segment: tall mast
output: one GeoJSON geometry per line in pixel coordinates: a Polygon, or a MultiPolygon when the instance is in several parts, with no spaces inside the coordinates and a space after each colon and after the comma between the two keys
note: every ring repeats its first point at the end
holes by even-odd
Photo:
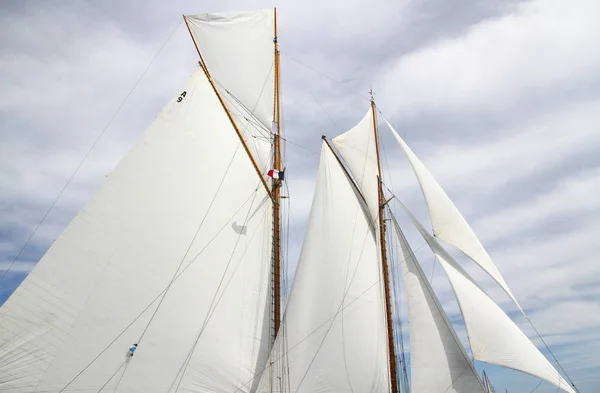
{"type": "MultiPolygon", "coordinates": [[[[275,337],[280,327],[281,315],[281,272],[280,221],[280,192],[283,181],[274,179],[272,183],[273,209],[273,295],[273,315],[274,321],[273,338],[275,337]]],[[[275,96],[274,103],[274,112],[273,116],[276,124],[276,132],[273,136],[273,161],[274,169],[280,171],[281,169],[281,151],[280,138],[281,128],[280,119],[281,115],[280,104],[280,62],[280,54],[278,49],[277,28],[277,17],[276,8],[274,8],[274,70],[275,74],[274,81],[275,85],[274,92],[275,96]]]]}
{"type": "Polygon", "coordinates": [[[382,183],[382,175],[380,158],[379,143],[375,105],[373,97],[371,97],[371,107],[372,111],[378,169],[378,179],[379,229],[383,276],[384,282],[385,301],[387,320],[388,344],[390,368],[391,393],[398,393],[394,339],[393,332],[392,308],[391,303],[388,265],[386,248],[384,212],[385,210],[385,200],[382,183]]]}

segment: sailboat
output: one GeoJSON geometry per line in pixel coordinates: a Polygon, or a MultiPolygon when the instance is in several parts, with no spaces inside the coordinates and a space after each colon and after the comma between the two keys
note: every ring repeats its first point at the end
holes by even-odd
{"type": "MultiPolygon", "coordinates": [[[[446,274],[460,307],[472,353],[470,358],[408,243],[389,205],[396,195],[385,195],[379,148],[379,136],[376,105],[373,99],[369,111],[355,127],[329,141],[324,137],[315,193],[293,287],[269,364],[285,362],[285,373],[277,378],[282,381],[276,390],[266,388],[258,391],[295,392],[489,392],[492,388],[488,379],[480,379],[474,365],[475,360],[507,367],[533,375],[569,393],[576,392],[574,386],[566,381],[530,340],[437,240],[442,240],[465,254],[487,272],[522,310],[499,271],[464,218],[431,174],[389,123],[385,124],[406,154],[422,189],[432,221],[433,234],[429,233],[402,203],[398,202],[431,249],[446,274]],[[389,265],[387,256],[390,246],[397,249],[407,302],[410,343],[410,379],[405,376],[406,368],[396,350],[390,274],[395,268],[389,265]],[[391,245],[387,242],[386,230],[393,233],[391,245]]],[[[267,380],[262,386],[268,386],[272,378],[262,376],[267,380]]],[[[392,297],[398,302],[398,293],[392,297]]]]}
{"type": "Polygon", "coordinates": [[[379,392],[486,392],[486,385],[474,369],[474,360],[500,365],[534,375],[570,393],[577,392],[439,242],[438,238],[463,252],[491,276],[521,309],[504,279],[461,214],[414,153],[387,122],[418,177],[434,227],[431,235],[407,209],[406,214],[431,248],[451,284],[467,328],[472,358],[466,352],[388,205],[395,196],[384,193],[377,110],[373,99],[365,117],[353,128],[331,140],[323,137],[315,192],[293,285],[284,312],[282,308],[281,265],[281,193],[285,169],[281,149],[281,105],[276,13],[274,9],[224,14],[202,14],[183,17],[199,56],[199,67],[159,114],[139,142],[127,154],[0,310],[0,391],[5,392],[379,392]],[[390,276],[400,268],[407,300],[410,341],[410,385],[405,361],[394,333],[394,303],[400,300],[390,276]],[[400,255],[398,266],[387,262],[391,247],[400,255]]]}

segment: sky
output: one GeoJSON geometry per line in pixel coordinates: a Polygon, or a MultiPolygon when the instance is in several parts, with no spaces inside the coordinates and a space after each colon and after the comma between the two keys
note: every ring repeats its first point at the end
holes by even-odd
{"type": "MultiPolygon", "coordinates": [[[[369,109],[368,92],[372,88],[379,109],[437,178],[475,230],[536,327],[582,393],[597,391],[600,379],[600,242],[600,104],[600,3],[595,0],[498,1],[384,0],[375,2],[306,0],[302,2],[280,1],[277,5],[281,55],[283,122],[285,133],[290,225],[288,269],[291,280],[312,198],[322,133],[332,137],[355,125],[369,109]]],[[[197,65],[197,54],[181,20],[181,14],[273,7],[265,1],[62,1],[46,2],[25,0],[0,4],[0,270],[3,275],[49,209],[53,206],[0,285],[0,302],[4,302],[171,97],[177,92],[197,65]]],[[[424,202],[409,165],[389,134],[382,132],[385,182],[424,223],[428,220],[424,202]]],[[[462,338],[466,338],[450,288],[415,232],[406,233],[426,271],[432,271],[433,285],[462,338]]],[[[468,270],[542,350],[543,346],[532,327],[518,315],[516,308],[488,276],[466,261],[468,270]]],[[[479,370],[485,369],[500,392],[531,392],[539,380],[513,371],[477,364],[479,370]]],[[[555,392],[555,388],[545,382],[535,392],[555,392]]]]}

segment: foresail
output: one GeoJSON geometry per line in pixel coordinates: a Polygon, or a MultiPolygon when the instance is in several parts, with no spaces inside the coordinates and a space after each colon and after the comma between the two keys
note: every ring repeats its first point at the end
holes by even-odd
{"type": "Polygon", "coordinates": [[[432,392],[467,393],[484,392],[482,385],[471,362],[435,294],[396,220],[392,214],[398,249],[398,256],[403,278],[404,288],[407,300],[410,344],[410,354],[411,386],[413,392],[432,392]]]}
{"type": "MultiPolygon", "coordinates": [[[[389,362],[387,352],[387,329],[380,261],[376,237],[353,187],[332,152],[324,143],[321,152],[321,157],[315,192],[300,258],[288,304],[281,328],[285,334],[278,334],[275,347],[286,347],[285,354],[274,351],[269,363],[272,367],[263,372],[260,393],[270,392],[268,385],[269,372],[280,367],[281,362],[286,362],[285,369],[289,371],[289,391],[301,393],[334,392],[389,392],[389,362]]],[[[279,393],[277,386],[273,391],[279,393]]]]}
{"type": "Polygon", "coordinates": [[[394,129],[386,120],[388,127],[406,154],[418,180],[427,203],[433,229],[434,236],[457,248],[480,266],[496,281],[520,308],[520,306],[498,269],[469,225],[445,192],[424,165],[394,129]]]}
{"type": "Polygon", "coordinates": [[[434,237],[430,235],[409,211],[402,205],[409,217],[427,242],[446,273],[457,299],[465,324],[473,357],[476,360],[507,367],[527,373],[549,382],[570,393],[576,393],[573,389],[512,320],[504,312],[464,271],[452,257],[446,252],[442,252],[443,248],[434,237]]]}
{"type": "MultiPolygon", "coordinates": [[[[178,385],[184,391],[234,391],[245,384],[267,360],[270,337],[269,291],[272,225],[271,201],[203,71],[199,67],[184,87],[163,109],[138,143],[126,156],[52,246],[30,274],[0,310],[0,389],[3,393],[108,391],[131,392],[166,392],[178,385]],[[128,356],[128,349],[138,343],[134,356],[128,356]]],[[[251,392],[251,385],[238,391],[251,392]]]]}
{"type": "Polygon", "coordinates": [[[372,220],[376,223],[379,212],[378,187],[377,177],[379,174],[377,160],[373,113],[371,107],[365,116],[356,126],[344,133],[332,139],[333,144],[340,153],[357,183],[367,203],[372,220]]]}
{"type": "Polygon", "coordinates": [[[257,160],[261,169],[265,170],[271,159],[270,155],[272,122],[274,118],[274,9],[265,10],[191,15],[185,17],[194,41],[201,55],[205,65],[230,112],[257,160]]]}

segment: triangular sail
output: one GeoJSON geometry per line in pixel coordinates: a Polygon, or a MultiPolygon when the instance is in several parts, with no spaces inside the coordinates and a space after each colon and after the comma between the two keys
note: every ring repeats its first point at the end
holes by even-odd
{"type": "Polygon", "coordinates": [[[379,174],[378,169],[377,156],[374,127],[373,110],[369,109],[368,113],[365,116],[356,126],[344,133],[332,139],[333,144],[340,153],[357,183],[367,203],[372,220],[376,223],[379,212],[378,187],[377,177],[379,174]]]}
{"type": "Polygon", "coordinates": [[[449,254],[440,251],[443,247],[423,227],[405,207],[401,205],[413,223],[431,247],[437,259],[442,266],[450,282],[457,299],[465,324],[474,359],[489,363],[507,367],[527,373],[549,382],[570,393],[576,393],[573,389],[529,339],[495,302],[472,280],[449,254]]]}
{"type": "Polygon", "coordinates": [[[408,308],[409,334],[410,339],[411,385],[413,392],[429,392],[468,393],[483,392],[483,387],[463,346],[456,334],[449,320],[398,224],[394,216],[392,216],[399,251],[398,256],[401,269],[408,308]]]}
{"type": "Polygon", "coordinates": [[[281,329],[285,333],[278,335],[275,346],[285,346],[287,352],[281,357],[280,351],[274,351],[270,360],[271,370],[265,371],[259,392],[264,393],[270,392],[268,373],[281,367],[281,362],[286,362],[284,368],[289,371],[289,391],[301,393],[314,392],[390,392],[387,348],[386,319],[380,261],[376,237],[354,189],[332,152],[324,142],[321,157],[315,192],[300,258],[288,304],[281,329]]]}
{"type": "MultiPolygon", "coordinates": [[[[0,388],[1,392],[115,391],[126,392],[168,391],[176,385],[185,391],[236,391],[266,363],[270,338],[269,290],[272,224],[271,201],[203,71],[198,67],[184,87],[163,109],[138,143],[126,156],[52,246],[30,274],[0,309],[0,388]],[[133,357],[127,357],[127,350],[134,344],[139,344],[133,357]]],[[[249,385],[237,391],[248,392],[253,388],[249,385]]]]}
{"type": "Polygon", "coordinates": [[[445,241],[465,254],[485,270],[504,290],[520,308],[519,304],[496,266],[467,222],[432,175],[390,124],[386,121],[388,127],[406,154],[418,180],[427,203],[433,229],[434,236],[445,241]]]}
{"type": "Polygon", "coordinates": [[[261,169],[265,170],[271,159],[270,155],[272,122],[274,118],[274,79],[275,75],[274,60],[274,8],[263,10],[191,15],[185,17],[194,41],[201,55],[205,65],[230,112],[257,160],[261,169]]]}

